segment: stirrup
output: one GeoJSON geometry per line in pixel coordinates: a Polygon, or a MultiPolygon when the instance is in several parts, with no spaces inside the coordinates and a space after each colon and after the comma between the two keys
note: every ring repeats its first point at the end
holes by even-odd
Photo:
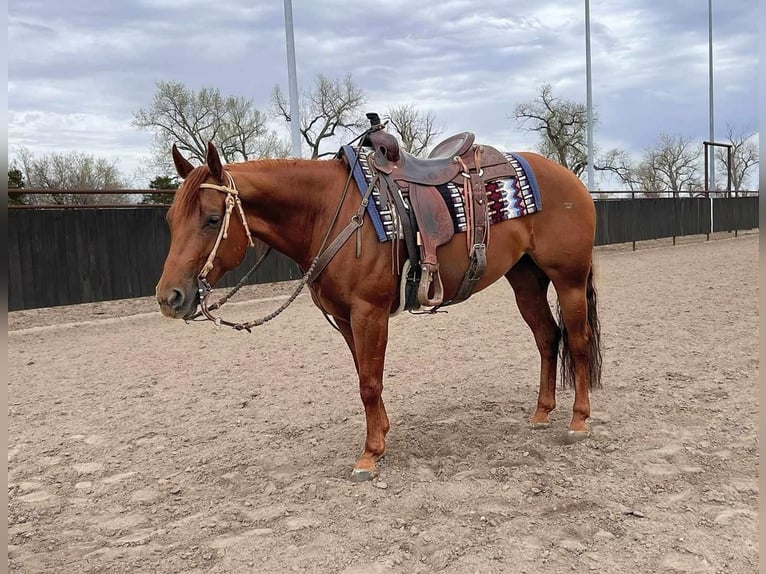
{"type": "Polygon", "coordinates": [[[432,307],[439,305],[443,302],[443,297],[444,293],[442,281],[440,275],[438,263],[436,264],[423,264],[421,268],[422,272],[418,290],[418,300],[421,306],[432,307]],[[428,297],[431,285],[433,283],[434,291],[433,298],[428,297]]]}

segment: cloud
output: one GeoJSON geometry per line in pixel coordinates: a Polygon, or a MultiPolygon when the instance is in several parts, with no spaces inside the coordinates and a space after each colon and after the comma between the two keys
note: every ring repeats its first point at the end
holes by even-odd
{"type": "MultiPolygon", "coordinates": [[[[150,104],[157,81],[181,81],[192,89],[214,85],[224,93],[251,98],[260,110],[268,106],[273,85],[287,86],[282,3],[211,3],[198,0],[128,0],[120,2],[9,0],[9,147],[22,143],[33,149],[67,151],[73,149],[125,159],[125,170],[130,173],[150,151],[151,137],[129,125],[134,112],[150,104]]],[[[583,5],[579,2],[500,0],[392,1],[374,4],[331,0],[320,2],[293,2],[298,78],[302,88],[310,86],[318,72],[336,78],[350,73],[367,94],[371,111],[408,102],[435,113],[447,132],[474,130],[480,140],[510,149],[534,148],[535,138],[508,118],[516,104],[534,97],[542,83],[550,83],[558,96],[585,102],[585,50],[583,5]]],[[[701,140],[708,137],[708,5],[697,0],[659,3],[653,0],[590,0],[594,102],[600,118],[596,143],[615,142],[636,155],[663,131],[701,140]]],[[[756,125],[757,41],[756,0],[731,0],[714,5],[715,86],[717,131],[723,135],[726,125],[756,125]]]]}

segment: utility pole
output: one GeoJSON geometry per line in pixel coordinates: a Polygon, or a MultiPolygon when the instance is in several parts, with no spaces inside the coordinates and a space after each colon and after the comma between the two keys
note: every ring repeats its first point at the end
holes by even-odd
{"type": "MultiPolygon", "coordinates": [[[[714,88],[713,83],[714,79],[713,70],[713,30],[712,7],[712,0],[708,0],[709,16],[709,142],[715,142],[714,127],[714,88]]],[[[711,155],[709,166],[710,166],[710,175],[709,184],[713,191],[716,187],[715,168],[715,161],[714,146],[709,146],[708,150],[711,155]]],[[[711,192],[711,189],[706,190],[711,192]]]]}
{"type": "Polygon", "coordinates": [[[300,118],[298,96],[295,48],[293,25],[292,5],[291,0],[284,0],[285,27],[286,35],[289,89],[290,111],[290,121],[292,148],[292,153],[293,157],[301,158],[301,145],[300,118]]]}
{"type": "Polygon", "coordinates": [[[588,189],[592,191],[595,189],[594,176],[594,153],[593,130],[593,113],[592,90],[591,52],[590,33],[590,17],[589,0],[585,0],[585,16],[586,38],[586,86],[587,98],[586,102],[587,116],[587,183],[588,189]]]}

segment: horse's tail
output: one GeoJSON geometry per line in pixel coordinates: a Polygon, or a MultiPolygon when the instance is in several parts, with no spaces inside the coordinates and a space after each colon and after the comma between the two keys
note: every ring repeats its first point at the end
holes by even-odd
{"type": "MultiPolygon", "coordinates": [[[[587,319],[589,336],[588,343],[588,382],[589,388],[601,388],[602,355],[601,348],[601,328],[598,316],[597,293],[594,282],[593,266],[588,273],[586,290],[587,310],[587,319]]],[[[575,382],[575,369],[568,343],[568,334],[562,318],[560,305],[557,306],[559,324],[561,331],[560,345],[559,349],[561,365],[561,387],[573,387],[575,382]]]]}

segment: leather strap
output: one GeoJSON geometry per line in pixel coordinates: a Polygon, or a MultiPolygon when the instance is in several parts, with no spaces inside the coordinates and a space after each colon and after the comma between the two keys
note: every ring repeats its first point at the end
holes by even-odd
{"type": "Polygon", "coordinates": [[[318,258],[313,271],[308,277],[307,282],[309,286],[314,283],[322,272],[346,242],[348,241],[355,231],[361,227],[362,222],[357,223],[352,220],[328,246],[318,258]]]}
{"type": "Polygon", "coordinates": [[[476,245],[474,251],[469,260],[469,266],[454,297],[446,304],[453,304],[461,302],[469,298],[483,274],[486,267],[486,245],[476,245]]]}
{"type": "Polygon", "coordinates": [[[481,157],[482,147],[476,145],[474,158],[475,170],[470,173],[470,178],[466,183],[470,181],[471,197],[465,197],[466,201],[470,201],[471,222],[469,236],[469,265],[454,297],[447,304],[459,303],[469,298],[486,269],[486,250],[489,238],[489,228],[488,213],[485,188],[482,176],[481,163],[481,157]]]}
{"type": "Polygon", "coordinates": [[[368,187],[362,199],[361,205],[357,211],[352,217],[350,222],[316,259],[311,270],[306,279],[306,283],[310,286],[315,282],[330,262],[355,232],[360,230],[364,222],[365,213],[371,194],[375,187],[379,183],[379,179],[374,179],[368,187]]]}
{"type": "Polygon", "coordinates": [[[486,245],[488,242],[488,234],[489,230],[488,221],[488,214],[486,196],[486,192],[482,176],[481,163],[481,147],[477,145],[475,148],[475,170],[470,173],[472,197],[473,229],[473,250],[478,245],[486,245]]]}

